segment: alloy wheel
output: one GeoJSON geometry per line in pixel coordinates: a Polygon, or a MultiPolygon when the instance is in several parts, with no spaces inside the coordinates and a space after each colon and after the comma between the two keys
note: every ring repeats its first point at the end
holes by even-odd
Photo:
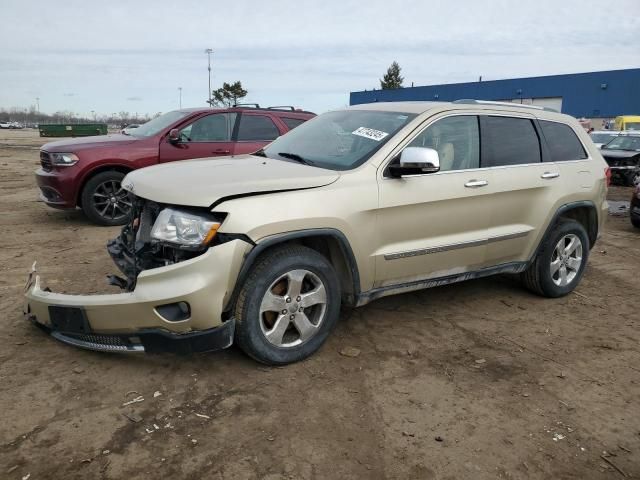
{"type": "Polygon", "coordinates": [[[318,332],[326,314],[327,306],[327,294],[324,284],[318,276],[308,270],[296,269],[283,274],[274,281],[266,291],[262,300],[259,313],[261,331],[269,343],[278,347],[285,348],[295,347],[307,341],[318,332]]]}
{"type": "Polygon", "coordinates": [[[555,248],[551,258],[550,271],[553,282],[558,286],[564,287],[570,284],[575,279],[579,272],[583,261],[583,246],[579,237],[574,234],[567,234],[560,239],[555,248]]]}
{"type": "Polygon", "coordinates": [[[111,220],[119,220],[129,215],[132,205],[129,201],[128,192],[122,189],[120,181],[114,180],[107,180],[97,186],[92,195],[92,199],[96,212],[103,218],[111,220]]]}

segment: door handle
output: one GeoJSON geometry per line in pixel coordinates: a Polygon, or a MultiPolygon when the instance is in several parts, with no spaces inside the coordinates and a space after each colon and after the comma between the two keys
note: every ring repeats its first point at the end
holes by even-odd
{"type": "Polygon", "coordinates": [[[230,150],[217,149],[212,152],[214,153],[218,153],[229,154],[230,152],[230,150]]]}
{"type": "Polygon", "coordinates": [[[561,175],[557,172],[544,172],[541,176],[542,179],[550,179],[557,178],[561,175]]]}
{"type": "Polygon", "coordinates": [[[465,187],[470,188],[476,188],[483,187],[488,185],[488,181],[482,180],[474,180],[476,179],[468,181],[464,185],[465,187]]]}

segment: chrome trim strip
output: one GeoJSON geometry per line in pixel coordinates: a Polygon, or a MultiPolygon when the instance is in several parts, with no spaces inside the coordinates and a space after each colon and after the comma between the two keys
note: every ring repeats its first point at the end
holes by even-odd
{"type": "Polygon", "coordinates": [[[51,336],[60,342],[80,348],[94,351],[109,352],[136,353],[142,353],[146,350],[143,345],[133,345],[129,346],[123,345],[111,345],[100,343],[85,341],[67,336],[59,332],[53,331],[55,332],[51,332],[51,336]]]}
{"type": "Polygon", "coordinates": [[[490,237],[483,239],[462,242],[434,247],[413,250],[383,255],[385,260],[392,260],[437,253],[471,247],[486,245],[493,243],[527,236],[530,232],[530,230],[526,231],[518,232],[508,234],[490,237]]]}

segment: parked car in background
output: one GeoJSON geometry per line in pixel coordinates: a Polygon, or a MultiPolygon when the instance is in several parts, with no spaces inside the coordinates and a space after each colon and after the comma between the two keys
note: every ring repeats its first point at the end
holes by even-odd
{"type": "MultiPolygon", "coordinates": [[[[235,342],[252,358],[268,364],[284,364],[304,359],[319,349],[337,323],[341,305],[361,306],[381,297],[498,274],[521,274],[525,286],[540,296],[555,298],[569,294],[579,285],[591,251],[607,218],[607,164],[575,118],[540,108],[493,102],[466,101],[462,102],[409,102],[364,104],[324,114],[281,137],[249,156],[154,166],[129,173],[123,182],[134,208],[131,222],[107,248],[125,278],[113,279],[126,291],[121,294],[80,296],[46,292],[33,270],[27,282],[27,317],[62,342],[89,349],[128,352],[168,350],[188,352],[225,348],[235,342]]],[[[411,328],[397,319],[398,328],[411,328]]]]}
{"type": "Polygon", "coordinates": [[[198,108],[177,110],[169,112],[125,133],[102,136],[70,139],[46,144],[40,150],[41,167],[36,171],[36,179],[43,199],[50,207],[66,209],[80,207],[92,222],[102,225],[117,225],[126,223],[131,208],[126,192],[121,189],[121,181],[129,171],[155,164],[195,158],[241,155],[254,152],[288,131],[315,116],[313,113],[294,109],[234,107],[225,109],[198,108]]]}
{"type": "Polygon", "coordinates": [[[597,147],[600,148],[608,143],[616,137],[622,133],[620,131],[610,130],[596,130],[589,132],[589,134],[592,140],[597,147]]]}
{"type": "Polygon", "coordinates": [[[131,132],[131,130],[135,129],[141,126],[139,125],[141,124],[132,124],[128,125],[121,130],[121,133],[126,134],[132,133],[131,132]]]}
{"type": "Polygon", "coordinates": [[[630,203],[630,216],[631,222],[633,226],[640,229],[640,183],[635,187],[630,203]]]}
{"type": "Polygon", "coordinates": [[[612,140],[600,149],[602,155],[609,165],[611,169],[612,178],[615,183],[632,186],[637,185],[640,181],[640,132],[625,132],[612,140]]]}
{"type": "Polygon", "coordinates": [[[620,130],[625,131],[627,130],[640,131],[640,116],[636,115],[623,115],[615,118],[614,126],[615,130],[620,130]]]}
{"type": "Polygon", "coordinates": [[[0,129],[10,129],[11,127],[11,123],[7,121],[5,122],[0,122],[0,129]]]}

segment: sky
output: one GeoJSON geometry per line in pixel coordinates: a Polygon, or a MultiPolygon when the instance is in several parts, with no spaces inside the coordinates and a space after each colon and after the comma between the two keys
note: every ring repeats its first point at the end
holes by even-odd
{"type": "Polygon", "coordinates": [[[212,48],[212,87],[239,80],[249,93],[244,101],[266,105],[292,105],[320,113],[349,105],[349,92],[379,87],[379,80],[394,59],[401,65],[405,86],[437,84],[496,79],[640,67],[640,0],[617,0],[608,4],[600,0],[537,0],[533,2],[498,0],[353,1],[349,0],[178,1],[116,0],[105,1],[0,0],[0,108],[29,107],[39,98],[40,111],[50,113],[67,110],[82,115],[125,112],[147,114],[178,109],[181,86],[183,107],[205,106],[208,93],[207,48],[212,48]]]}

